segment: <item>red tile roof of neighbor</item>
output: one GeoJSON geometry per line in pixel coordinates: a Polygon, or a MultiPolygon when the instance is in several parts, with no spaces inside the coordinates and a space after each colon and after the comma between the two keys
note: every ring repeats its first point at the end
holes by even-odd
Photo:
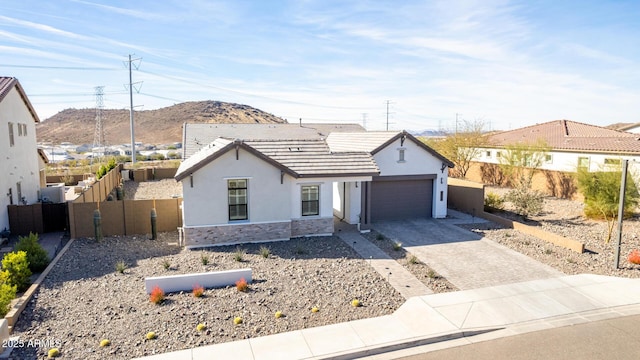
{"type": "Polygon", "coordinates": [[[568,120],[557,120],[494,134],[489,136],[489,142],[495,146],[504,146],[522,143],[534,143],[541,140],[554,150],[617,153],[635,153],[640,154],[640,135],[577,122],[568,120]]]}

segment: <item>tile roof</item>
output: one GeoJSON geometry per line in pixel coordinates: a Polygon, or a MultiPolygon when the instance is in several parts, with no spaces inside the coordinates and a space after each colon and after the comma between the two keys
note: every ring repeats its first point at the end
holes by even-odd
{"type": "Polygon", "coordinates": [[[371,153],[379,147],[387,142],[399,133],[398,131],[371,131],[363,133],[359,132],[337,132],[329,134],[326,140],[331,150],[336,152],[345,151],[362,151],[371,153]]]}
{"type": "Polygon", "coordinates": [[[640,153],[640,138],[635,134],[567,120],[556,120],[553,121],[489,135],[489,142],[495,146],[504,146],[522,143],[533,143],[542,140],[554,150],[597,152],[605,152],[640,153]]]}
{"type": "Polygon", "coordinates": [[[372,132],[354,133],[343,132],[337,133],[331,133],[326,141],[332,151],[336,152],[343,151],[361,151],[374,154],[381,150],[391,143],[403,136],[408,139],[434,156],[446,163],[448,167],[454,167],[453,163],[412,135],[404,131],[397,131],[393,132],[385,131],[370,131],[372,132]]]}
{"type": "Polygon", "coordinates": [[[310,176],[316,176],[347,175],[351,176],[360,175],[365,176],[378,175],[380,170],[370,154],[366,152],[331,152],[325,140],[264,140],[262,141],[246,141],[245,143],[265,155],[295,172],[299,177],[310,176]]]}
{"type": "Polygon", "coordinates": [[[180,181],[186,177],[236,146],[240,147],[281,169],[295,178],[310,177],[349,176],[369,176],[378,175],[380,171],[371,155],[365,152],[352,152],[332,153],[324,140],[253,140],[247,141],[218,138],[182,162],[175,176],[176,180],[180,181]]]}
{"type": "Polygon", "coordinates": [[[330,133],[337,132],[365,132],[366,130],[361,126],[357,124],[301,124],[258,124],[191,124],[185,123],[183,131],[183,158],[188,158],[200,149],[220,137],[235,139],[252,140],[315,139],[325,139],[330,133]]]}
{"type": "Polygon", "coordinates": [[[36,123],[41,121],[40,120],[35,110],[29,100],[24,90],[19,82],[17,78],[11,77],[6,77],[0,76],[0,102],[3,101],[7,94],[14,88],[16,88],[20,96],[24,102],[36,123]]]}

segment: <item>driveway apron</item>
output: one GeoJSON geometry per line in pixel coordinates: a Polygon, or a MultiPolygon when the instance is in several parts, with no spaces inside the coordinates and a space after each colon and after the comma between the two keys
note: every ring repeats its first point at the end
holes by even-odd
{"type": "Polygon", "coordinates": [[[416,219],[414,220],[390,221],[374,223],[373,228],[392,240],[402,243],[403,247],[429,266],[461,290],[466,290],[532,280],[559,277],[565,274],[524,255],[479,235],[456,226],[443,219],[416,219]]]}

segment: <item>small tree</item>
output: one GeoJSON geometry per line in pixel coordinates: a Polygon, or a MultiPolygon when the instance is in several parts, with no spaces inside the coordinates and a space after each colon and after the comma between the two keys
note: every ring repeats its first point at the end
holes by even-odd
{"type": "Polygon", "coordinates": [[[483,147],[487,145],[488,141],[484,134],[484,122],[481,120],[473,121],[462,121],[461,126],[453,132],[449,131],[448,135],[443,139],[427,138],[423,140],[426,144],[454,163],[455,167],[449,170],[449,175],[453,177],[464,178],[469,170],[472,162],[481,152],[483,147]]]}
{"type": "Polygon", "coordinates": [[[533,144],[521,143],[507,146],[501,154],[499,159],[501,169],[505,176],[508,182],[513,188],[506,196],[506,200],[512,203],[516,212],[526,218],[531,215],[537,215],[543,210],[543,199],[544,195],[540,192],[532,189],[533,178],[536,173],[544,163],[549,148],[544,142],[537,142],[533,144]]]}
{"type": "MultiPolygon", "coordinates": [[[[621,169],[614,171],[608,171],[590,172],[586,169],[578,169],[577,176],[578,186],[584,197],[585,209],[585,216],[594,219],[604,219],[607,223],[607,234],[605,238],[606,244],[610,241],[619,207],[620,197],[620,190],[622,174],[621,169]]],[[[625,214],[632,210],[638,203],[640,195],[629,173],[627,176],[625,201],[623,207],[625,214]]]]}

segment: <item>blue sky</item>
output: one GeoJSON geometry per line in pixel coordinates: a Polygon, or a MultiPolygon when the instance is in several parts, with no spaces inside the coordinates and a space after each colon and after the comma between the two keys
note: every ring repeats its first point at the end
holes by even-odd
{"type": "Polygon", "coordinates": [[[129,76],[123,62],[129,54],[142,59],[133,75],[134,82],[143,82],[133,101],[138,109],[153,109],[184,101],[213,100],[242,103],[273,113],[290,121],[362,123],[365,116],[368,129],[378,130],[386,128],[386,106],[389,99],[389,129],[454,129],[457,112],[460,120],[482,119],[490,129],[509,129],[562,118],[599,125],[640,120],[640,1],[508,1],[490,0],[468,1],[351,1],[313,0],[271,1],[143,0],[133,1],[61,0],[52,1],[10,0],[0,3],[0,75],[18,77],[40,116],[44,119],[66,108],[95,108],[94,87],[103,85],[105,108],[129,108],[129,98],[125,88],[129,76]]]}

